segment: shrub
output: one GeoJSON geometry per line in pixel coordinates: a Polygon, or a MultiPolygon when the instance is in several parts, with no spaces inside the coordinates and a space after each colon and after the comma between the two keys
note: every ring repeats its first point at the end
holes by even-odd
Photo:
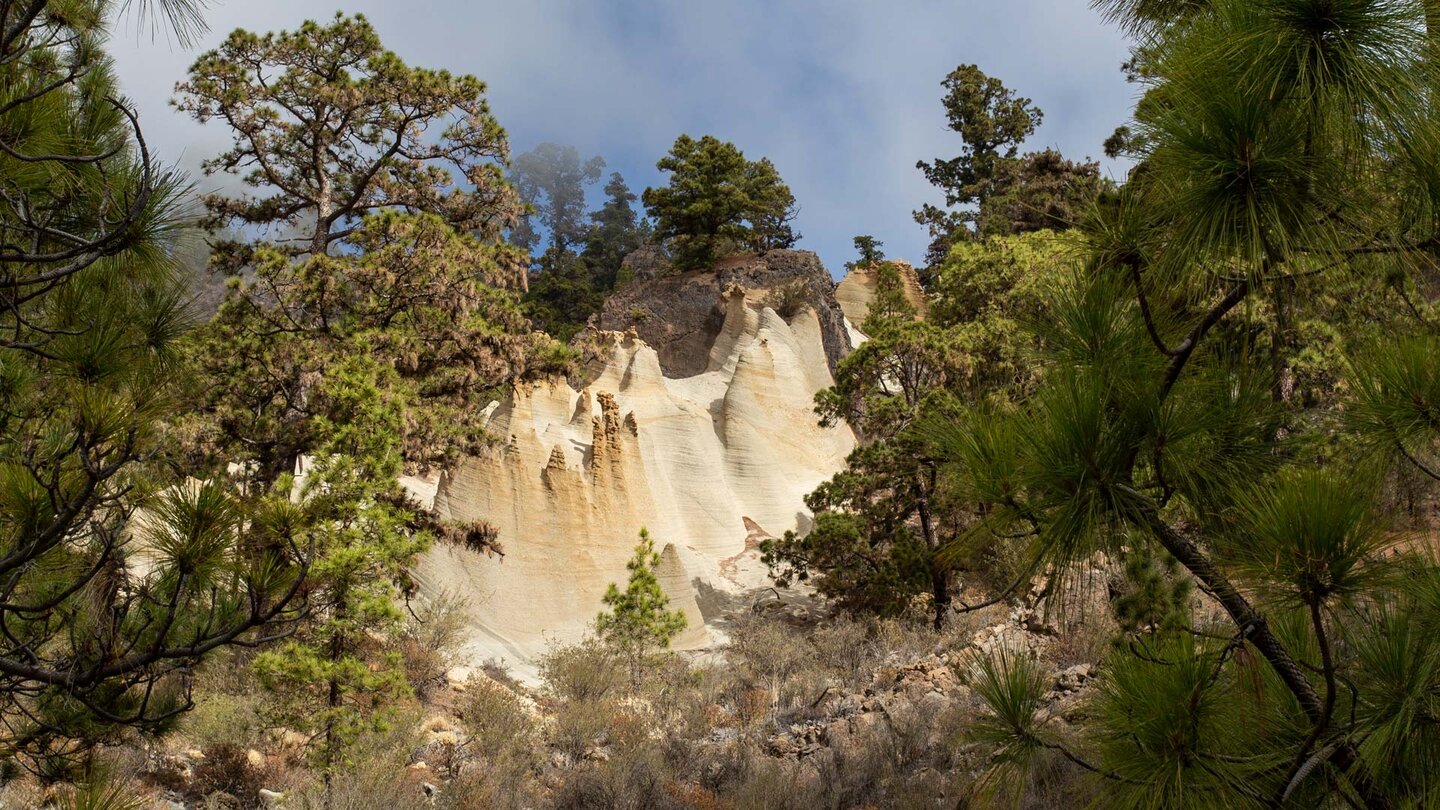
{"type": "Polygon", "coordinates": [[[576,645],[551,648],[541,658],[538,665],[539,675],[548,693],[561,701],[597,700],[620,688],[625,680],[625,672],[615,651],[593,638],[588,638],[576,645]]]}
{"type": "Polygon", "coordinates": [[[445,675],[456,663],[455,651],[463,635],[465,623],[464,600],[452,593],[441,593],[409,615],[393,645],[400,656],[403,673],[418,699],[424,701],[446,682],[445,675]]]}
{"type": "Polygon", "coordinates": [[[203,799],[219,792],[234,797],[245,808],[260,808],[264,806],[259,794],[260,789],[272,789],[277,785],[280,774],[278,770],[267,763],[251,763],[247,750],[235,744],[222,743],[208,746],[204,751],[205,756],[193,766],[189,795],[193,799],[203,799]]]}
{"type": "Polygon", "coordinates": [[[589,763],[570,772],[554,793],[551,806],[556,810],[589,810],[593,808],[615,808],[619,810],[686,810],[692,806],[681,801],[682,794],[675,790],[676,780],[660,756],[648,746],[620,751],[606,761],[589,763]]]}
{"type": "Polygon", "coordinates": [[[775,719],[778,713],[790,707],[782,704],[782,696],[793,693],[792,677],[800,670],[814,667],[815,650],[800,634],[778,622],[752,615],[740,619],[731,631],[730,642],[726,649],[728,657],[741,679],[752,688],[740,694],[741,719],[758,720],[759,696],[753,689],[762,689],[768,694],[770,719],[775,719]]]}
{"type": "Polygon", "coordinates": [[[535,745],[535,723],[529,712],[519,701],[516,695],[504,687],[481,684],[468,689],[456,710],[460,720],[477,744],[480,752],[488,757],[502,753],[527,751],[535,745]]]}
{"type": "Polygon", "coordinates": [[[775,312],[788,322],[808,306],[806,298],[807,284],[803,279],[797,279],[772,291],[770,305],[775,312]]]}
{"type": "Polygon", "coordinates": [[[206,663],[197,674],[194,690],[197,697],[195,707],[182,718],[178,733],[202,750],[221,744],[248,746],[257,744],[267,726],[262,714],[263,707],[258,684],[250,665],[254,657],[249,650],[232,650],[206,663]]]}
{"type": "Polygon", "coordinates": [[[519,690],[520,682],[515,678],[508,664],[502,659],[491,657],[479,666],[482,672],[497,683],[513,690],[519,690]]]}
{"type": "Polygon", "coordinates": [[[406,770],[418,740],[415,732],[418,726],[411,717],[411,722],[397,722],[390,730],[361,734],[347,750],[344,765],[335,771],[328,790],[318,781],[294,792],[293,798],[287,793],[287,806],[307,810],[322,808],[344,808],[348,810],[419,810],[430,807],[423,789],[424,780],[406,770]]]}
{"type": "Polygon", "coordinates": [[[221,744],[250,745],[257,742],[266,725],[261,715],[261,702],[257,693],[245,694],[211,693],[202,696],[180,726],[180,733],[202,750],[221,744]]]}

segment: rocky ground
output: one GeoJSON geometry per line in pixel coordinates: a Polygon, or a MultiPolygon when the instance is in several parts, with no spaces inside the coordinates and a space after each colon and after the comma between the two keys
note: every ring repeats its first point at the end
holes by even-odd
{"type": "MultiPolygon", "coordinates": [[[[1091,585],[1067,596],[1067,616],[1059,621],[1042,579],[1020,602],[956,617],[938,634],[918,622],[854,620],[827,615],[823,607],[806,598],[764,602],[737,617],[725,650],[648,662],[638,671],[594,643],[556,650],[543,662],[538,686],[518,684],[498,662],[473,667],[436,657],[417,691],[423,699],[396,709],[387,730],[370,733],[358,744],[351,761],[336,777],[337,808],[501,807],[534,808],[987,807],[980,780],[991,755],[965,733],[984,708],[968,683],[974,660],[1001,647],[1040,660],[1052,683],[1044,712],[1059,726],[1080,715],[1100,673],[1098,638],[1110,630],[1108,613],[1091,614],[1085,604],[1104,599],[1091,585]]],[[[319,785],[305,736],[266,724],[263,701],[231,667],[219,691],[161,745],[119,747],[112,759],[130,774],[132,790],[154,808],[318,808],[319,785]]],[[[0,797],[4,807],[41,806],[45,791],[20,779],[0,797]]],[[[1060,761],[1045,776],[1073,797],[1082,774],[1060,761]]]]}

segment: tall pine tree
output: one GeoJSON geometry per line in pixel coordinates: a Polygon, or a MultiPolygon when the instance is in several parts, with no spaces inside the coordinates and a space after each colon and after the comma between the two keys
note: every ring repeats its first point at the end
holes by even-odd
{"type": "Polygon", "coordinates": [[[797,213],[793,195],[769,160],[749,161],[735,145],[708,135],[698,139],[682,134],[656,167],[671,174],[667,186],[647,188],[641,198],[655,221],[656,234],[670,246],[676,268],[687,269],[709,266],[722,257],[744,249],[760,252],[792,246],[799,238],[790,225],[797,213]]]}
{"type": "MultiPolygon", "coordinates": [[[[224,482],[188,483],[162,463],[174,439],[163,427],[180,409],[183,337],[188,324],[183,278],[172,258],[190,231],[183,213],[188,188],[151,155],[133,108],[120,94],[104,47],[109,27],[124,5],[97,0],[59,2],[0,3],[0,197],[0,412],[0,677],[0,753],[7,761],[55,777],[127,728],[162,731],[192,704],[190,670],[214,650],[287,632],[300,609],[296,595],[306,552],[294,535],[275,535],[266,552],[249,554],[252,524],[267,517],[224,482]]],[[[197,5],[171,0],[148,10],[174,19],[183,38],[197,32],[197,5]]]]}
{"type": "Polygon", "coordinates": [[[506,386],[568,368],[569,353],[530,327],[510,289],[524,254],[500,238],[519,202],[499,171],[507,146],[503,132],[487,111],[478,79],[407,66],[382,46],[370,24],[359,17],[263,37],[237,30],[218,50],[199,57],[179,105],[202,119],[217,115],[233,125],[234,147],[206,165],[217,171],[254,166],[243,178],[267,196],[209,197],[212,226],[234,221],[302,226],[303,239],[221,245],[216,259],[226,272],[246,269],[194,346],[197,412],[181,425],[194,450],[198,474],[218,476],[237,464],[253,498],[273,504],[274,520],[315,550],[307,588],[313,609],[293,640],[255,660],[280,715],[317,733],[316,754],[328,778],[343,761],[346,745],[403,686],[395,660],[383,656],[374,638],[398,627],[395,601],[408,586],[409,563],[438,535],[479,547],[494,539],[484,525],[443,526],[404,494],[397,480],[403,469],[425,470],[486,444],[480,417],[485,401],[506,386]],[[438,139],[421,136],[424,125],[441,126],[438,139]]]}
{"type": "Polygon", "coordinates": [[[1135,73],[1148,85],[1129,126],[1139,162],[1114,207],[1101,208],[1083,230],[1084,262],[1072,280],[1049,291],[1032,329],[1039,338],[1039,382],[1006,411],[972,413],[934,431],[952,487],[984,513],[983,535],[1022,547],[1061,578],[1080,560],[1144,549],[1194,578],[1209,610],[1137,628],[1106,658],[1101,685],[1077,734],[1065,735],[1038,710],[1045,685],[1004,661],[978,666],[973,679],[987,706],[982,719],[994,784],[1024,791],[1026,771],[1059,756],[1088,770],[1115,807],[1427,807],[1440,797],[1432,764],[1440,738],[1429,718],[1440,679],[1440,567],[1429,541],[1410,543],[1407,516],[1393,506],[1396,483],[1414,475],[1434,482],[1440,439],[1433,420],[1440,370],[1431,286],[1440,202],[1440,154],[1426,4],[1411,0],[1174,3],[1104,0],[1096,4],[1140,39],[1135,73]],[[1302,396],[1302,373],[1319,363],[1340,383],[1302,396]]]}

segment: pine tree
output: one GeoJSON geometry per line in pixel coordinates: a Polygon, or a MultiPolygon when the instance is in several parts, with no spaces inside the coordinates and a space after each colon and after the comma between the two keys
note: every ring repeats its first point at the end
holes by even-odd
{"type": "MultiPolygon", "coordinates": [[[[514,189],[502,179],[509,141],[485,101],[485,84],[473,76],[408,66],[381,44],[378,34],[364,16],[337,15],[328,27],[308,20],[295,31],[260,35],[237,29],[218,48],[197,58],[186,81],[177,85],[176,107],[201,122],[222,121],[232,128],[233,147],[203,164],[206,172],[233,174],[264,196],[213,194],[206,197],[209,228],[257,226],[271,238],[267,246],[293,257],[343,252],[364,215],[392,207],[437,215],[453,227],[489,241],[514,224],[524,208],[514,189]]],[[[234,275],[250,263],[253,244],[216,241],[213,262],[218,271],[234,275]]],[[[507,282],[520,288],[526,283],[523,252],[498,254],[507,282]]]]}
{"type": "Polygon", "coordinates": [[[347,238],[355,251],[339,256],[317,256],[298,261],[266,244],[254,248],[250,280],[235,283],[216,318],[200,333],[193,356],[201,380],[195,394],[198,413],[186,420],[187,434],[209,462],[247,463],[251,487],[266,492],[322,442],[316,431],[331,404],[324,389],[329,373],[354,354],[382,359],[395,372],[380,379],[408,403],[399,438],[405,462],[411,470],[438,466],[480,446],[485,441],[475,400],[516,381],[537,378],[567,367],[569,355],[551,340],[531,330],[514,294],[497,286],[507,272],[502,258],[514,248],[457,232],[439,217],[388,211],[366,217],[347,238]]]}
{"type": "Polygon", "coordinates": [[[243,259],[244,276],[233,279],[224,304],[192,346],[195,411],[178,425],[197,475],[215,477],[238,464],[247,492],[273,512],[254,542],[264,548],[271,527],[281,527],[315,552],[305,590],[312,608],[290,641],[257,657],[255,668],[274,697],[271,708],[280,720],[317,732],[314,754],[329,780],[358,731],[382,722],[393,697],[406,688],[398,664],[376,640],[398,629],[397,599],[411,587],[407,572],[415,557],[438,537],[495,549],[485,525],[445,525],[405,495],[397,482],[401,472],[443,465],[486,444],[482,405],[500,389],[569,368],[570,352],[529,327],[511,283],[524,254],[500,238],[514,195],[498,173],[505,137],[485,108],[478,79],[406,66],[382,47],[364,18],[340,19],[328,28],[306,23],[296,32],[258,36],[240,31],[196,63],[181,106],[202,117],[219,114],[235,126],[236,147],[207,165],[223,171],[260,162],[246,182],[274,191],[265,199],[209,197],[212,226],[236,219],[257,224],[304,220],[306,236],[299,244],[266,241],[221,247],[218,261],[230,273],[243,259]],[[449,121],[437,140],[421,137],[422,124],[449,121]],[[458,169],[469,185],[461,188],[443,165],[458,169]]]}
{"type": "MultiPolygon", "coordinates": [[[[600,208],[590,213],[588,229],[573,224],[571,232],[583,236],[583,248],[578,256],[569,250],[552,244],[539,261],[539,273],[534,276],[525,299],[527,313],[551,335],[562,341],[568,341],[586,326],[592,316],[599,312],[607,295],[618,287],[624,259],[651,237],[648,223],[638,217],[632,205],[637,199],[619,173],[612,173],[604,188],[607,198],[600,208]]],[[[578,240],[574,237],[566,245],[578,240]]]]}
{"type": "Polygon", "coordinates": [[[858,261],[846,263],[847,270],[852,270],[858,267],[869,267],[880,264],[885,258],[882,248],[884,243],[869,235],[859,235],[853,238],[854,247],[859,255],[858,261]]]}
{"type": "Polygon", "coordinates": [[[1042,122],[1044,113],[1027,98],[1022,97],[974,65],[962,65],[950,73],[941,84],[947,91],[942,100],[951,129],[960,135],[964,147],[957,157],[916,162],[928,181],[945,193],[945,208],[928,203],[913,213],[917,223],[928,226],[933,241],[927,253],[927,266],[939,266],[955,242],[979,236],[987,237],[1041,230],[1063,230],[1079,224],[1089,207],[1107,188],[1096,162],[1073,163],[1052,149],[1022,154],[1018,150],[1042,122]]]}
{"type": "Polygon", "coordinates": [[[587,236],[582,256],[590,270],[595,289],[608,292],[619,287],[623,281],[620,276],[624,259],[644,244],[652,236],[649,222],[638,215],[633,206],[638,199],[618,172],[612,173],[604,188],[606,202],[590,215],[592,225],[587,236]]]}
{"type": "Polygon", "coordinates": [[[642,666],[656,651],[668,648],[670,641],[686,627],[686,617],[682,611],[668,609],[669,600],[663,591],[655,572],[662,561],[647,530],[641,528],[640,541],[631,560],[626,564],[630,575],[624,591],[612,582],[603,599],[609,610],[598,615],[596,621],[596,631],[601,640],[617,649],[630,664],[632,678],[638,679],[642,666]]]}
{"type": "Polygon", "coordinates": [[[794,196],[769,160],[749,161],[735,145],[707,135],[697,140],[682,134],[656,167],[670,174],[668,186],[646,189],[641,198],[656,222],[656,234],[670,244],[676,268],[685,269],[709,266],[722,257],[743,248],[758,252],[791,247],[799,238],[789,224],[796,215],[794,196]]]}
{"type": "MultiPolygon", "coordinates": [[[[1027,360],[1036,348],[1019,322],[1037,309],[1041,291],[1067,271],[1062,243],[1053,233],[1039,232],[959,245],[939,269],[929,292],[930,316],[921,322],[907,297],[897,265],[883,261],[873,266],[878,289],[862,328],[868,339],[837,364],[834,386],[817,394],[817,411],[825,423],[848,423],[862,441],[847,459],[846,468],[805,497],[815,523],[806,534],[792,532],[762,544],[763,559],[780,585],[804,580],[851,612],[892,616],[906,614],[924,597],[934,624],[943,624],[955,599],[951,582],[956,568],[976,569],[1009,585],[1015,577],[1005,549],[952,548],[978,520],[973,507],[945,488],[928,434],[928,423],[954,411],[958,403],[988,402],[998,406],[1028,389],[1027,360]]],[[[856,239],[863,254],[879,250],[856,239]]]]}
{"type": "Polygon", "coordinates": [[[500,387],[567,368],[569,354],[548,338],[530,332],[513,294],[477,279],[501,247],[458,232],[435,216],[385,212],[367,217],[351,240],[360,253],[299,260],[262,247],[252,281],[232,287],[230,296],[195,346],[199,410],[182,422],[212,476],[233,462],[243,465],[249,490],[273,504],[288,530],[316,555],[306,584],[312,610],[294,640],[257,658],[256,669],[278,698],[274,707],[285,722],[319,731],[317,755],[327,775],[342,763],[345,747],[404,684],[396,662],[384,656],[372,637],[399,629],[395,602],[409,586],[407,570],[416,556],[440,536],[479,548],[494,539],[482,526],[443,526],[402,493],[397,480],[402,471],[445,464],[487,442],[479,417],[481,399],[500,387]],[[297,485],[287,470],[303,473],[297,485]]]}
{"type": "Polygon", "coordinates": [[[823,424],[849,423],[863,441],[847,460],[846,469],[808,495],[805,503],[816,515],[814,527],[803,536],[793,532],[762,544],[763,558],[782,587],[796,580],[813,580],[820,591],[849,609],[892,616],[906,612],[917,595],[929,594],[934,625],[939,627],[950,610],[951,594],[948,571],[935,554],[953,536],[953,522],[941,522],[934,503],[937,468],[926,456],[914,427],[944,399],[953,379],[963,374],[965,357],[954,350],[943,327],[917,319],[915,310],[904,295],[898,267],[890,263],[877,264],[877,293],[862,328],[869,339],[837,365],[834,386],[817,394],[817,409],[823,424]]]}
{"type": "MultiPolygon", "coordinates": [[[[287,516],[302,532],[316,554],[306,581],[312,615],[295,636],[257,656],[253,665],[262,685],[276,697],[267,709],[273,723],[316,735],[316,758],[328,782],[344,759],[347,746],[366,728],[383,728],[395,699],[410,690],[396,656],[380,650],[376,639],[399,630],[402,618],[398,600],[412,560],[428,546],[433,536],[417,529],[407,504],[396,495],[395,482],[402,468],[399,440],[405,405],[380,378],[393,372],[369,358],[352,355],[327,374],[325,398],[333,404],[315,431],[321,438],[305,465],[287,516]]],[[[289,503],[289,491],[273,496],[289,503]]]]}
{"type": "Polygon", "coordinates": [[[1404,543],[1406,519],[1387,503],[1407,475],[1434,480],[1440,433],[1428,415],[1440,400],[1440,362],[1429,282],[1440,219],[1440,147],[1425,3],[1404,0],[1143,2],[1106,0],[1096,4],[1138,37],[1136,74],[1148,87],[1129,126],[1140,161],[1113,206],[1101,207],[1082,229],[1084,260],[1072,279],[1046,293],[1034,324],[1040,378],[1004,412],[972,412],[933,431],[949,486],[985,514],[977,532],[1024,544],[1031,559],[1060,576],[1097,551],[1160,557],[1158,568],[1133,572],[1140,587],[1118,606],[1131,613],[1130,636],[1106,658],[1099,692],[1077,734],[1064,735],[1037,710],[1045,685],[996,665],[978,672],[996,784],[1023,791],[1026,771],[1059,756],[1090,772],[1115,807],[1426,807],[1440,796],[1432,762],[1440,750],[1440,732],[1428,721],[1440,675],[1440,565],[1433,550],[1404,543]],[[1183,571],[1222,620],[1177,621],[1166,583],[1183,571]],[[1339,382],[1304,390],[1302,383],[1316,368],[1339,382]]]}
{"type": "Polygon", "coordinates": [[[590,265],[580,256],[551,246],[539,262],[541,269],[532,279],[524,299],[525,312],[535,324],[557,340],[568,341],[584,328],[590,317],[599,311],[604,302],[606,291],[598,287],[590,265]]]}
{"type": "MultiPolygon", "coordinates": [[[[254,643],[293,626],[304,549],[279,536],[271,553],[246,556],[247,523],[259,518],[225,482],[187,483],[160,463],[171,441],[163,427],[180,406],[181,346],[187,325],[186,292],[172,257],[189,232],[183,211],[187,189],[182,178],[162,168],[147,148],[135,111],[120,95],[104,45],[109,25],[124,4],[93,0],[0,4],[0,193],[0,378],[0,718],[0,757],[53,779],[126,730],[163,731],[192,704],[188,672],[211,652],[234,643],[254,643]]],[[[182,38],[195,34],[200,23],[196,4],[170,0],[148,10],[173,19],[182,38]]]]}
{"type": "MultiPolygon", "coordinates": [[[[547,248],[542,254],[554,253],[558,257],[571,253],[585,238],[585,186],[598,180],[606,162],[598,156],[582,162],[576,148],[546,142],[514,158],[510,178],[522,200],[534,213],[523,217],[511,234],[511,241],[531,254],[541,243],[540,236],[531,223],[532,217],[538,221],[548,236],[547,248]]],[[[542,262],[541,273],[550,266],[542,262]]]]}

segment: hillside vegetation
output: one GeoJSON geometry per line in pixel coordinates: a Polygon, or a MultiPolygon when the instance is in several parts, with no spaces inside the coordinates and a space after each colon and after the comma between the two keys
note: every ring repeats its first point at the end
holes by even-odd
{"type": "MultiPolygon", "coordinates": [[[[478,77],[403,62],[365,17],[341,14],[277,33],[232,32],[177,78],[173,105],[225,144],[204,162],[206,195],[153,151],[104,50],[118,16],[137,13],[187,44],[205,27],[195,0],[0,0],[0,808],[832,808],[875,807],[1396,808],[1440,806],[1440,552],[1435,542],[1440,440],[1440,5],[1430,0],[1094,0],[1093,11],[1128,34],[1137,104],[1103,147],[1131,167],[1119,181],[1052,149],[1025,150],[1044,115],[1032,101],[968,63],[943,76],[941,106],[959,153],[916,164],[947,201],[914,212],[932,239],[922,267],[886,258],[882,239],[860,234],[848,282],[834,289],[814,255],[793,251],[798,203],[775,164],[714,136],[681,134],[656,164],[663,181],[637,193],[614,171],[595,210],[585,200],[606,161],[551,142],[516,156],[478,77]],[[466,463],[537,449],[541,437],[493,430],[541,388],[564,413],[536,486],[579,493],[601,463],[628,497],[705,484],[625,514],[710,516],[734,469],[784,526],[771,535],[746,514],[730,535],[662,537],[637,524],[615,537],[526,535],[565,516],[448,508],[466,463]],[[575,567],[613,560],[611,579],[534,660],[477,659],[476,580],[464,567],[426,578],[436,559],[485,564],[488,584],[563,543],[575,567]],[[594,384],[598,374],[631,397],[669,397],[656,432],[594,384]],[[810,443],[827,470],[795,470],[766,456],[784,440],[810,443]],[[657,456],[686,473],[658,483],[633,480],[657,456]],[[707,441],[656,446],[692,416],[707,441]],[[766,418],[766,448],[727,421],[766,418]],[[703,469],[702,445],[727,458],[703,469]]],[[[543,608],[582,591],[533,568],[503,603],[534,626],[563,618],[543,608]]],[[[622,510],[571,499],[601,527],[622,510]]]]}

